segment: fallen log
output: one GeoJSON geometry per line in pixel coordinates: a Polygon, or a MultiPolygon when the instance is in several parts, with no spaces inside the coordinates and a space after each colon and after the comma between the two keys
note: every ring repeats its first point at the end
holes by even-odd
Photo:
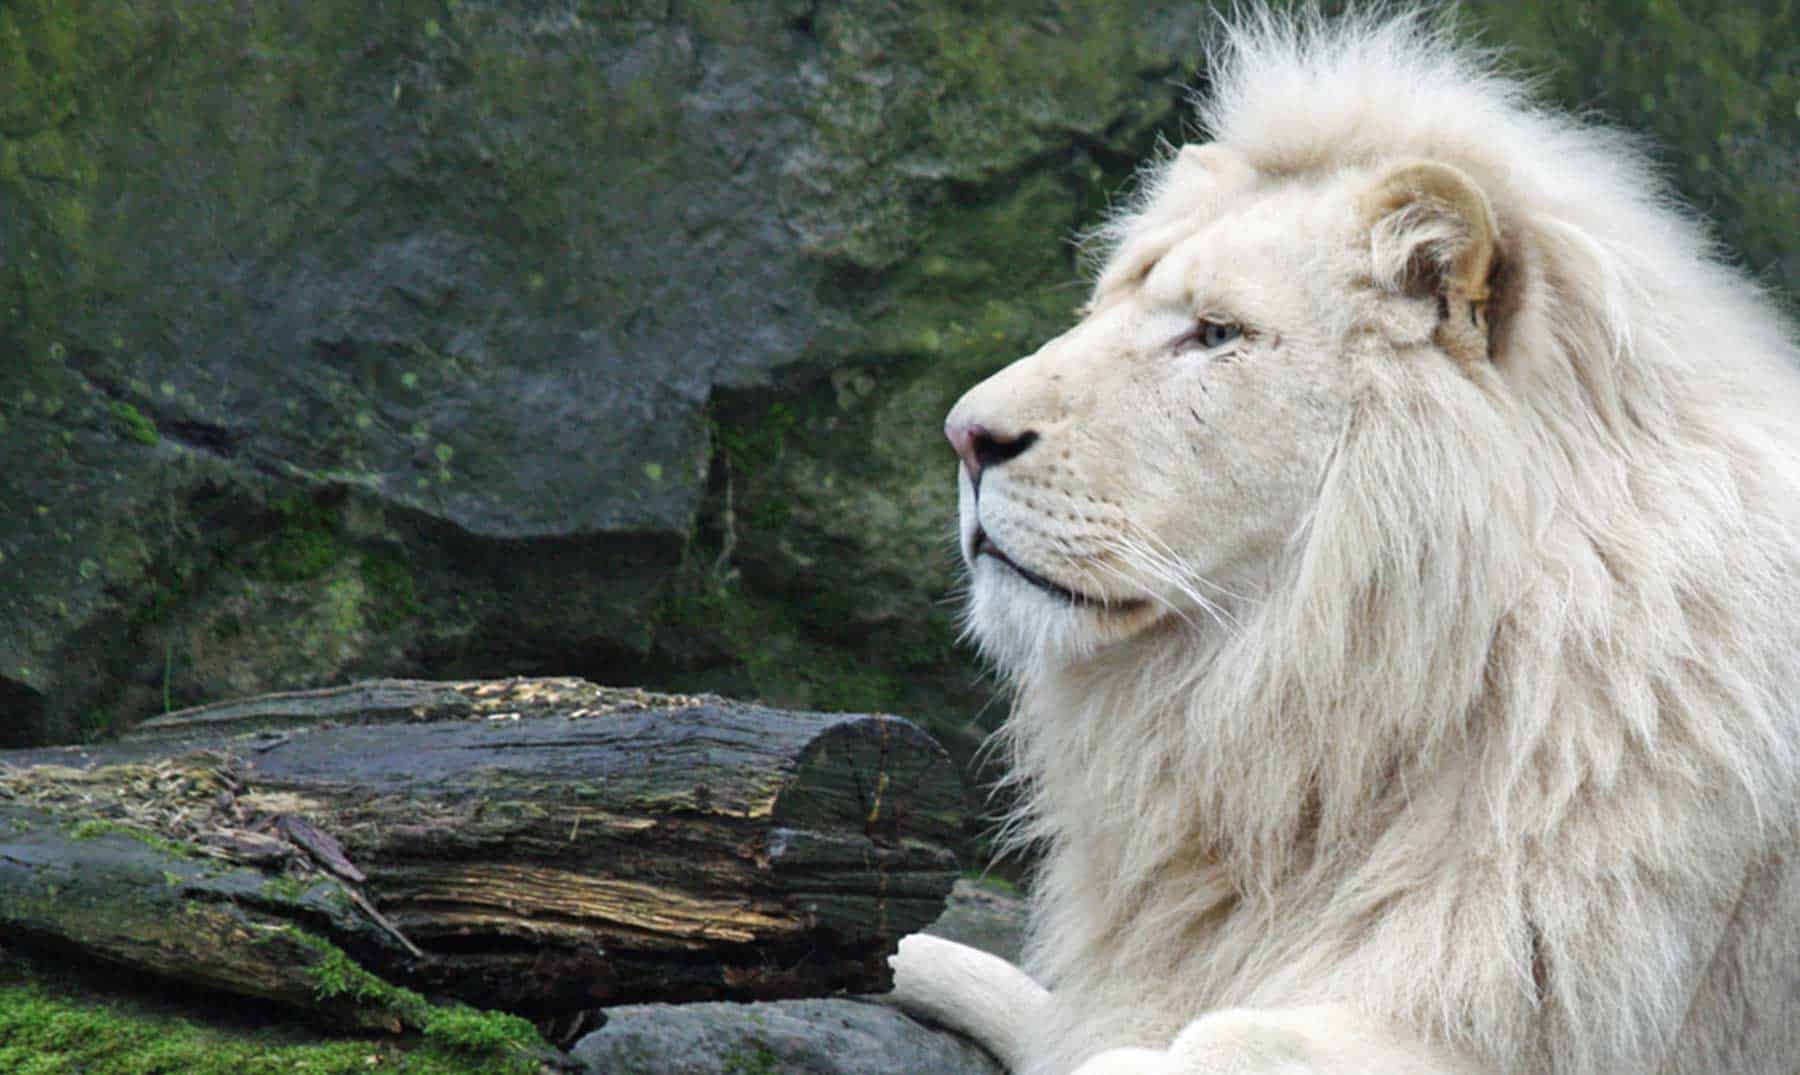
{"type": "Polygon", "coordinates": [[[0,934],[158,975],[309,1009],[337,1022],[391,1024],[395,1015],[328,983],[347,956],[383,980],[540,1018],[623,1002],[787,997],[885,989],[894,942],[935,919],[953,882],[962,800],[956,772],[940,748],[911,724],[890,716],[793,714],[706,697],[659,696],[562,679],[450,683],[387,681],[210,706],[150,721],[129,739],[101,746],[0,752],[0,934]]]}

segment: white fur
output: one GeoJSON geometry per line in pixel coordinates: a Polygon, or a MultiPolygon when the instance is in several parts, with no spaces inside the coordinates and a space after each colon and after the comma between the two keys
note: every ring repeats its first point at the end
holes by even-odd
{"type": "Polygon", "coordinates": [[[894,960],[896,996],[906,1000],[914,1013],[939,1023],[956,1026],[981,1042],[1010,1068],[1025,1064],[1031,1053],[1031,1043],[1022,1036],[1043,1018],[1050,998],[1044,988],[1011,964],[990,954],[927,934],[916,934],[903,938],[894,960]]]}
{"type": "MultiPolygon", "coordinates": [[[[1220,1071],[1792,1072],[1800,1054],[1800,868],[1795,825],[1800,758],[1800,392],[1792,333],[1748,279],[1726,267],[1623,136],[1537,109],[1517,84],[1420,15],[1326,21],[1250,12],[1229,28],[1200,117],[1214,144],[1159,161],[1135,204],[1102,232],[1106,263],[1083,323],[965,396],[950,419],[1038,441],[962,488],[965,554],[978,525],[1018,562],[1108,607],[1069,606],[987,557],[971,558],[971,630],[1017,690],[1004,736],[1024,803],[1009,832],[1042,848],[1028,970],[1054,994],[1008,1028],[977,1027],[1019,1072],[1220,1071]],[[1470,234],[1431,200],[1373,222],[1357,216],[1361,198],[1398,164],[1448,163],[1486,195],[1503,239],[1491,361],[1456,361],[1440,347],[1443,311],[1407,288],[1408,275],[1470,234]],[[1170,344],[1197,318],[1218,315],[1256,330],[1213,350],[1170,344]]],[[[917,1007],[932,975],[901,952],[902,1002],[917,1007]]],[[[951,1023],[967,995],[928,1003],[951,1023]]]]}

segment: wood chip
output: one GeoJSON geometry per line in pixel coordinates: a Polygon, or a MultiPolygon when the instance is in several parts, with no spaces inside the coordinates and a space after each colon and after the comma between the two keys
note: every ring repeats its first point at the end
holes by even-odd
{"type": "Polygon", "coordinates": [[[370,900],[357,889],[346,886],[343,890],[369,918],[393,937],[416,958],[424,958],[424,953],[390,920],[379,911],[370,900]]]}
{"type": "Polygon", "coordinates": [[[360,884],[367,880],[366,875],[348,860],[336,838],[314,826],[303,818],[293,814],[282,814],[276,820],[276,830],[292,843],[305,850],[314,860],[334,874],[353,883],[360,884]]]}
{"type": "Polygon", "coordinates": [[[202,834],[197,841],[203,846],[216,850],[232,860],[248,864],[266,865],[284,862],[296,853],[295,847],[286,841],[243,830],[221,830],[202,834]]]}

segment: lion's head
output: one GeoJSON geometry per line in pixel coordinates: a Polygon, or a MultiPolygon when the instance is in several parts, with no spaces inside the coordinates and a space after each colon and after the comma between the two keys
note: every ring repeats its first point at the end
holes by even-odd
{"type": "Polygon", "coordinates": [[[1490,311],[1502,265],[1495,212],[1477,180],[1447,162],[1405,160],[1314,175],[1262,174],[1229,146],[1185,146],[1160,173],[1146,204],[1122,235],[1079,325],[965,394],[945,428],[961,459],[961,548],[972,573],[973,626],[1005,666],[1020,670],[1034,659],[1069,660],[1173,622],[1219,626],[1243,600],[1268,589],[1280,561],[1302,539],[1330,467],[1375,379],[1410,379],[1423,394],[1452,379],[1478,388],[1493,378],[1495,331],[1490,311]]]}

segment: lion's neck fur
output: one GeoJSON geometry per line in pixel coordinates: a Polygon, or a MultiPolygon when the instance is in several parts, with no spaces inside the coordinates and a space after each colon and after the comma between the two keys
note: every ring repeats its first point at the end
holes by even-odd
{"type": "Polygon", "coordinates": [[[1228,628],[1175,624],[1077,663],[1014,669],[1018,698],[1004,733],[1024,797],[1016,832],[1048,848],[1037,887],[1036,968],[1083,1010],[1124,1012],[1123,997],[1172,991],[1162,1014],[1092,1015],[1085,1033],[1128,1039],[1161,1018],[1175,1025],[1216,1005],[1347,999],[1465,1045],[1502,1066],[1616,1071],[1664,1053],[1710,950],[1667,925],[1726,914],[1758,849],[1791,824],[1800,740],[1794,639],[1800,637],[1800,448],[1793,433],[1793,347],[1781,323],[1666,202],[1643,164],[1613,136],[1531,111],[1516,87],[1418,21],[1297,27],[1270,20],[1238,29],[1204,117],[1210,130],[1265,172],[1305,175],[1406,155],[1446,158],[1493,183],[1502,217],[1531,244],[1527,278],[1494,369],[1429,381],[1388,376],[1372,361],[1363,406],[1322,479],[1318,508],[1228,628]]]}

